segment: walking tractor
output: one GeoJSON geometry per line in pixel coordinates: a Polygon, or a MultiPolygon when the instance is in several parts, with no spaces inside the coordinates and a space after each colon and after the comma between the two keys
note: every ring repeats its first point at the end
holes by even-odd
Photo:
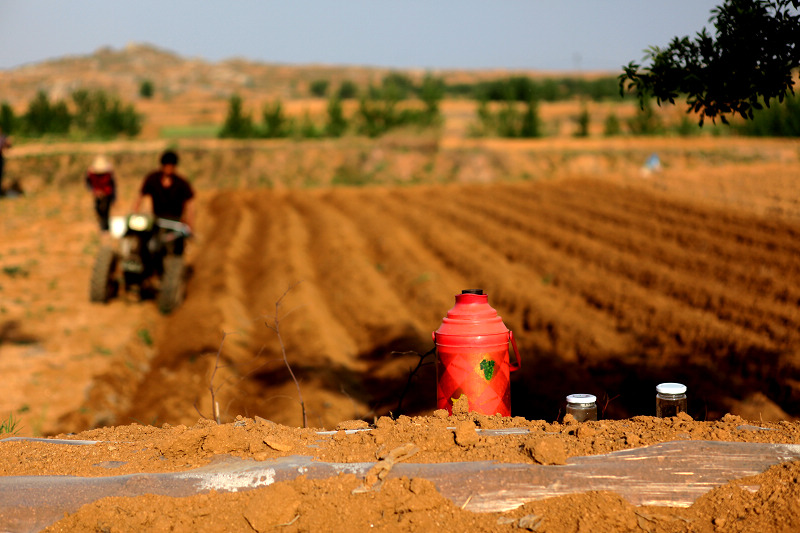
{"type": "Polygon", "coordinates": [[[104,303],[116,297],[122,287],[127,299],[136,301],[156,297],[159,310],[165,314],[169,314],[182,303],[185,293],[187,270],[183,256],[184,241],[192,235],[188,226],[180,222],[141,213],[134,213],[126,216],[111,216],[110,229],[112,244],[102,246],[98,252],[92,272],[90,288],[90,301],[104,303]]]}

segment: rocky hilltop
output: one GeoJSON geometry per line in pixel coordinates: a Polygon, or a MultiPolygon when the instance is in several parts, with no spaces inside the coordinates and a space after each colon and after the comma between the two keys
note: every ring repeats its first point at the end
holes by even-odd
{"type": "MultiPolygon", "coordinates": [[[[0,95],[14,107],[24,106],[37,91],[44,89],[52,99],[67,98],[72,91],[81,88],[102,88],[115,93],[125,100],[139,99],[139,89],[143,81],[148,80],[154,84],[157,98],[169,98],[189,93],[199,93],[212,98],[227,98],[235,92],[247,97],[255,94],[286,99],[308,97],[308,84],[317,79],[328,79],[335,88],[345,79],[361,85],[380,81],[391,69],[361,66],[321,65],[293,65],[257,62],[241,58],[231,58],[216,63],[200,58],[187,58],[170,51],[149,44],[131,43],[120,49],[104,47],[89,55],[65,56],[2,71],[0,78],[0,95]]],[[[510,75],[509,70],[490,71],[438,71],[434,73],[452,82],[465,82],[510,75]]],[[[404,74],[416,79],[425,75],[424,70],[403,70],[404,74]]],[[[529,75],[542,75],[530,71],[529,75]]]]}

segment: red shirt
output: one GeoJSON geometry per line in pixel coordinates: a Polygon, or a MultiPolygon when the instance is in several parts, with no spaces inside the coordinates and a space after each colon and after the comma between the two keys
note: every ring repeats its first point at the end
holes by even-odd
{"type": "Polygon", "coordinates": [[[98,192],[105,196],[115,197],[115,184],[114,177],[112,172],[98,174],[90,172],[87,173],[86,179],[87,185],[93,192],[98,192]]]}

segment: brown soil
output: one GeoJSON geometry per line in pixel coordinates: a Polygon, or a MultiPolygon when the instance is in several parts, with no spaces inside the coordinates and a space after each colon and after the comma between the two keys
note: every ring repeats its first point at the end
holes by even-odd
{"type": "MultiPolygon", "coordinates": [[[[288,144],[246,144],[251,163],[234,182],[230,167],[210,165],[236,145],[217,143],[187,147],[184,167],[199,190],[198,237],[188,253],[194,269],[185,304],[169,317],[159,316],[153,302],[92,305],[87,300],[88,275],[98,243],[88,197],[75,175],[96,147],[72,155],[57,147],[21,147],[7,166],[9,173],[31,176],[26,197],[0,200],[0,367],[6,386],[0,409],[21,419],[20,435],[59,435],[115,443],[80,447],[10,441],[0,444],[2,475],[64,474],[90,476],[186,469],[206,464],[214,455],[227,454],[259,460],[308,452],[315,433],[303,429],[298,393],[281,356],[281,340],[299,383],[311,427],[333,429],[346,419],[373,423],[370,434],[336,435],[313,453],[318,460],[334,462],[375,461],[377,452],[412,442],[420,448],[413,462],[479,461],[533,462],[535,434],[557,434],[557,457],[592,455],[679,439],[798,443],[800,299],[798,176],[800,157],[797,143],[704,139],[686,143],[675,140],[504,143],[451,141],[410,150],[389,141],[358,147],[315,145],[307,152],[288,144]],[[446,429],[464,420],[435,417],[434,369],[426,365],[414,376],[400,406],[410,370],[431,346],[431,335],[461,289],[482,287],[519,342],[524,367],[512,377],[512,419],[467,418],[474,428],[523,427],[534,436],[475,437],[446,429]],[[688,384],[692,420],[652,420],[654,386],[664,380],[688,384]],[[579,427],[561,423],[564,395],[574,392],[596,393],[603,421],[579,427]],[[372,168],[378,187],[331,187],[330,171],[356,164],[354,172],[372,168]],[[419,184],[412,178],[428,166],[450,170],[441,184],[419,184]],[[638,166],[650,151],[660,152],[665,170],[643,177],[638,166]],[[284,172],[266,188],[258,186],[258,162],[284,172]],[[220,404],[223,427],[197,420],[212,414],[210,384],[220,404]],[[289,167],[321,176],[306,189],[291,180],[289,167]],[[126,463],[110,472],[91,466],[109,461],[126,463]],[[776,431],[737,430],[742,425],[759,425],[776,431]],[[393,422],[386,415],[411,415],[393,422]],[[257,416],[283,425],[255,422],[257,416]]],[[[262,528],[299,518],[285,529],[420,530],[438,526],[498,530],[517,528],[523,516],[543,517],[538,531],[697,531],[796,530],[798,467],[792,462],[713,490],[688,509],[637,507],[611,492],[570,495],[529,503],[510,513],[477,514],[461,509],[421,479],[391,478],[378,493],[350,494],[363,481],[350,474],[327,480],[299,479],[244,493],[214,493],[176,499],[154,495],[97,501],[53,526],[57,530],[133,530],[175,527],[180,531],[262,528]],[[258,514],[266,507],[282,510],[268,517],[258,514]]],[[[103,146],[113,154],[123,181],[123,203],[161,146],[103,146]]]]}
{"type": "MultiPolygon", "coordinates": [[[[191,531],[267,531],[279,526],[288,531],[366,531],[375,528],[392,531],[411,531],[441,527],[457,530],[509,531],[531,529],[538,531],[676,531],[794,531],[800,524],[797,513],[800,462],[778,464],[755,476],[736,475],[730,483],[708,484],[691,507],[636,505],[613,491],[566,491],[567,480],[554,490],[564,495],[507,505],[507,511],[476,512],[466,509],[471,498],[456,501],[444,496],[426,476],[391,475],[382,480],[348,473],[320,478],[307,474],[238,493],[220,489],[182,497],[171,496],[166,484],[148,490],[148,477],[128,478],[121,496],[87,497],[90,503],[71,510],[69,502],[91,488],[91,478],[150,472],[190,471],[228,455],[269,465],[281,457],[308,455],[321,462],[370,463],[400,449],[399,460],[416,464],[490,461],[520,465],[564,465],[577,456],[629,449],[666,441],[705,440],[754,443],[759,442],[796,443],[800,437],[800,424],[784,422],[755,427],[731,414],[716,422],[696,422],[684,415],[671,419],[640,417],[624,421],[546,423],[518,418],[489,417],[472,413],[449,416],[443,410],[430,417],[379,418],[372,426],[354,421],[340,424],[338,431],[323,435],[313,430],[283,427],[262,419],[243,419],[219,426],[207,420],[193,426],[161,427],[133,425],[94,430],[63,437],[97,442],[79,446],[29,441],[7,441],[0,444],[3,476],[77,475],[86,478],[85,484],[73,486],[71,495],[48,503],[70,511],[46,531],[131,531],[150,530],[191,531]],[[528,430],[526,434],[494,434],[478,433],[505,428],[528,430]],[[345,432],[356,427],[365,431],[345,432]]],[[[23,521],[15,509],[0,505],[0,516],[23,532],[23,521]]],[[[46,526],[49,510],[42,508],[38,517],[46,526]]],[[[31,521],[37,516],[21,515],[31,521]]]]}

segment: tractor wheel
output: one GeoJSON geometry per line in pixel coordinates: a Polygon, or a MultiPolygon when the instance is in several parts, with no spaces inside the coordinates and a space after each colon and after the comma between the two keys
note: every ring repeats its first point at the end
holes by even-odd
{"type": "Polygon", "coordinates": [[[93,268],[90,286],[90,301],[93,302],[105,303],[116,295],[118,288],[118,282],[115,277],[117,265],[117,256],[113,249],[109,247],[103,247],[98,251],[93,268]]]}
{"type": "Polygon", "coordinates": [[[182,257],[178,256],[168,256],[164,258],[163,271],[158,298],[158,306],[161,313],[165,314],[169,314],[182,303],[185,293],[185,265],[182,257]]]}

